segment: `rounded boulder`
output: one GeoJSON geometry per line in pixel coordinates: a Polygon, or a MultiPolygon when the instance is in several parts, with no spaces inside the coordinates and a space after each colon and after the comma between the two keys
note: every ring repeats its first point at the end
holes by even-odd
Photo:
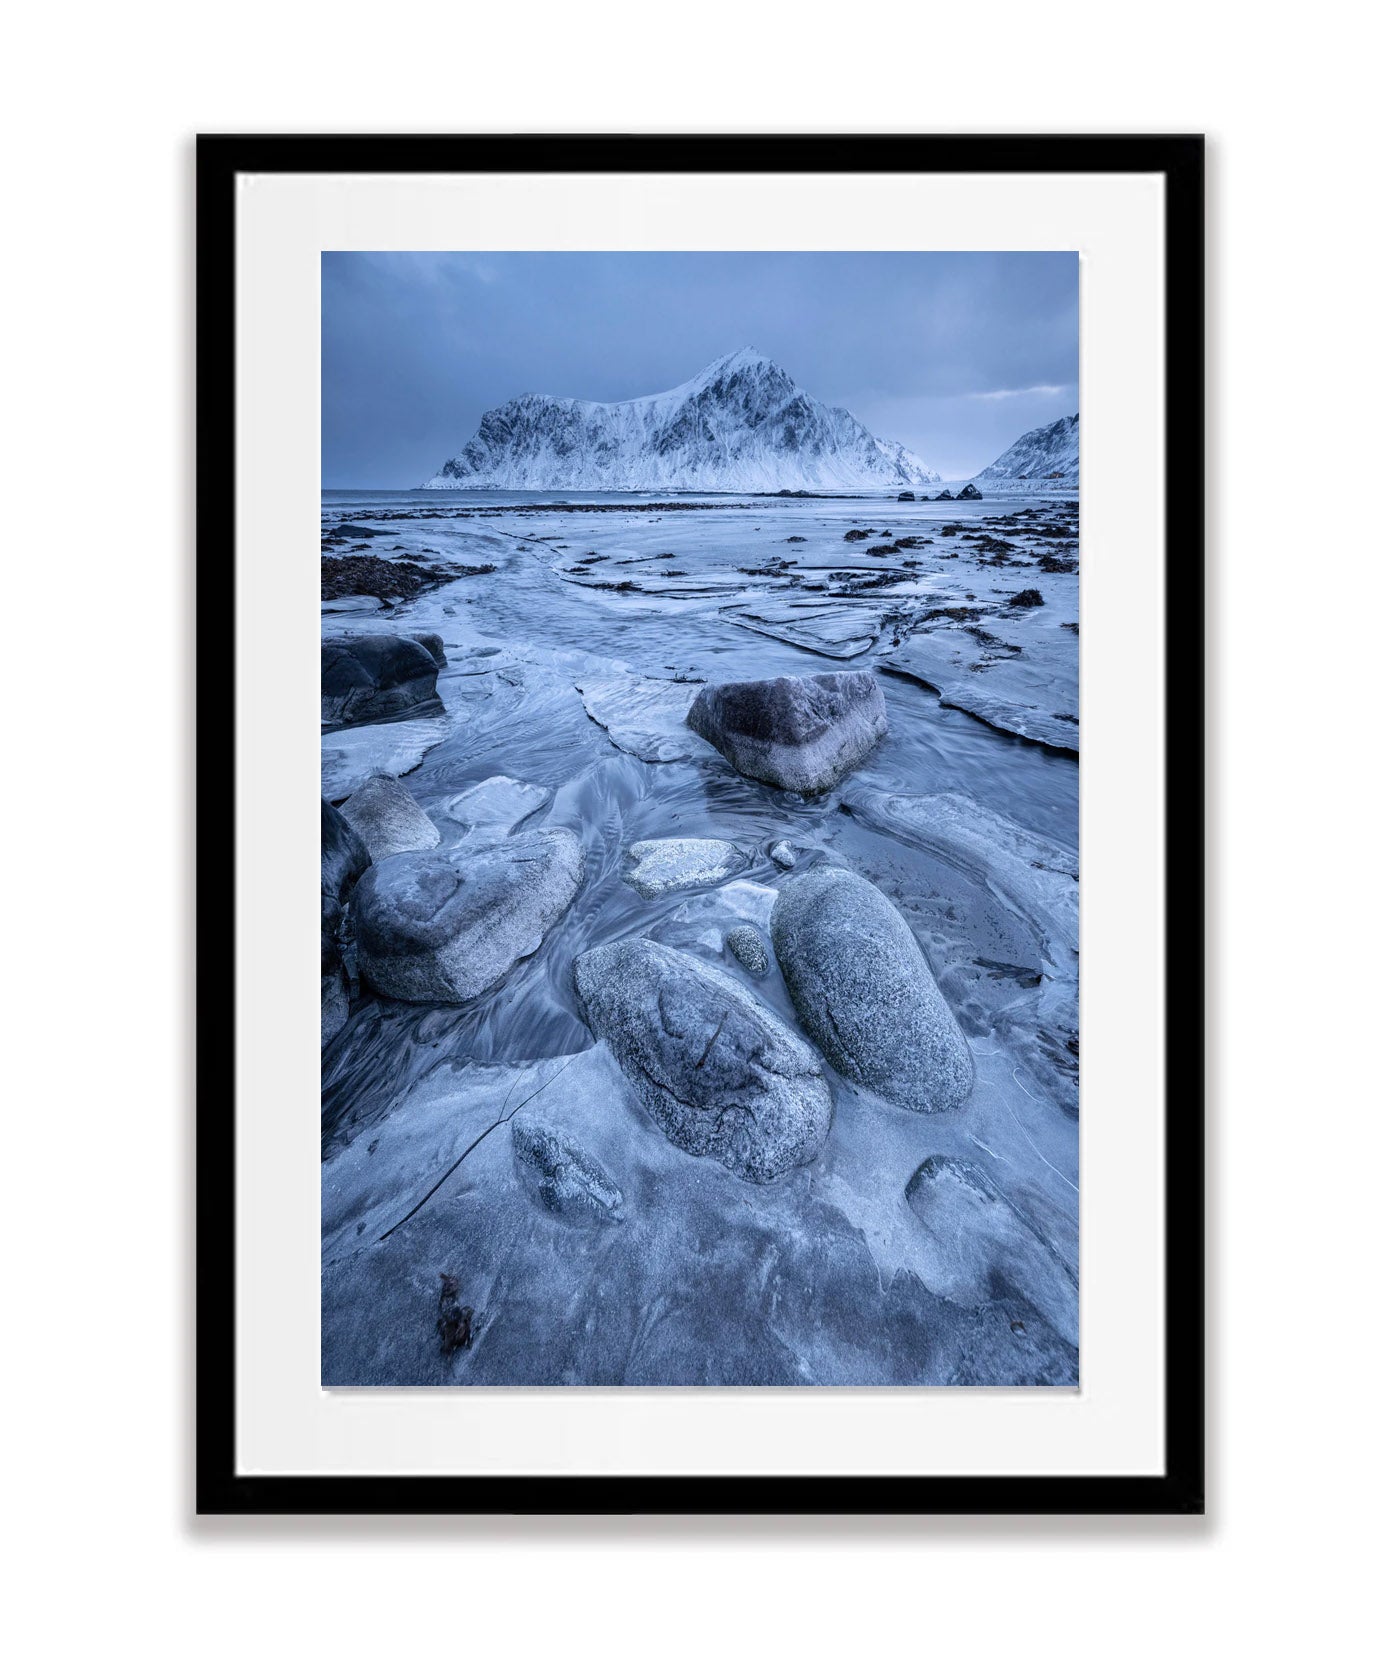
{"type": "Polygon", "coordinates": [[[832,1065],[852,1080],[900,1106],[926,1113],[952,1109],[967,1099],[974,1082],[973,1061],[964,1036],[938,986],[923,951],[900,912],[876,886],[850,871],[820,866],[787,880],[778,892],[770,928],[774,951],[801,1023],[832,1065]]]}

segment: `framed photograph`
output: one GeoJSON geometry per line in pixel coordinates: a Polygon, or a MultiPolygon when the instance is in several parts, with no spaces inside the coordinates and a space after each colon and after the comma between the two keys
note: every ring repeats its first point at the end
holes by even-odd
{"type": "Polygon", "coordinates": [[[197,1500],[200,1513],[1198,1513],[1203,1510],[1203,143],[1171,137],[202,137],[198,151],[199,986],[197,1500]],[[313,786],[319,780],[321,897],[312,920],[313,786]]]}

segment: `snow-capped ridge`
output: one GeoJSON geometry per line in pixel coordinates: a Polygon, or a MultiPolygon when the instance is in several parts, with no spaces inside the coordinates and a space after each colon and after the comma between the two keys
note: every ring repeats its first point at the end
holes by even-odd
{"type": "Polygon", "coordinates": [[[844,409],[823,404],[796,385],[786,371],[749,345],[709,363],[697,376],[668,391],[611,403],[527,393],[485,413],[476,436],[420,488],[631,490],[719,490],[840,489],[940,483],[939,477],[902,444],[878,438],[844,409]]]}
{"type": "Polygon", "coordinates": [[[1075,413],[1039,428],[1026,432],[989,466],[976,476],[978,480],[1006,480],[1061,481],[1078,485],[1079,478],[1079,414],[1075,413]]]}

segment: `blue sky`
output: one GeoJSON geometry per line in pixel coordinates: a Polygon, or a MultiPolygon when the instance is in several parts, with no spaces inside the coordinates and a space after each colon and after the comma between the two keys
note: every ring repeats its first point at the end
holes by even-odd
{"type": "Polygon", "coordinates": [[[846,407],[877,434],[901,441],[947,478],[980,471],[1024,431],[1078,410],[1078,261],[1075,253],[468,253],[324,252],[322,263],[322,483],[329,488],[409,488],[432,474],[475,433],[483,411],[528,390],[612,402],[681,384],[709,362],[748,343],[772,358],[817,399],[846,407]]]}

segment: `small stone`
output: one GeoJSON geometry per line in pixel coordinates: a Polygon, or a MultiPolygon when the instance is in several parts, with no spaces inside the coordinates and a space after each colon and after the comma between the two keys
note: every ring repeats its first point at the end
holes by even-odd
{"type": "Polygon", "coordinates": [[[512,1144],[517,1171],[530,1194],[549,1212],[564,1219],[620,1222],[624,1217],[622,1192],[610,1175],[593,1156],[553,1128],[518,1117],[512,1121],[512,1144]]]}
{"type": "Polygon", "coordinates": [[[751,923],[739,923],[729,929],[724,938],[730,951],[745,968],[754,974],[763,975],[768,969],[768,960],[766,947],[760,931],[751,923]]]}
{"type": "Polygon", "coordinates": [[[790,870],[794,868],[798,861],[797,853],[791,843],[786,840],[780,840],[772,845],[769,854],[771,860],[779,867],[785,870],[790,870]]]}

